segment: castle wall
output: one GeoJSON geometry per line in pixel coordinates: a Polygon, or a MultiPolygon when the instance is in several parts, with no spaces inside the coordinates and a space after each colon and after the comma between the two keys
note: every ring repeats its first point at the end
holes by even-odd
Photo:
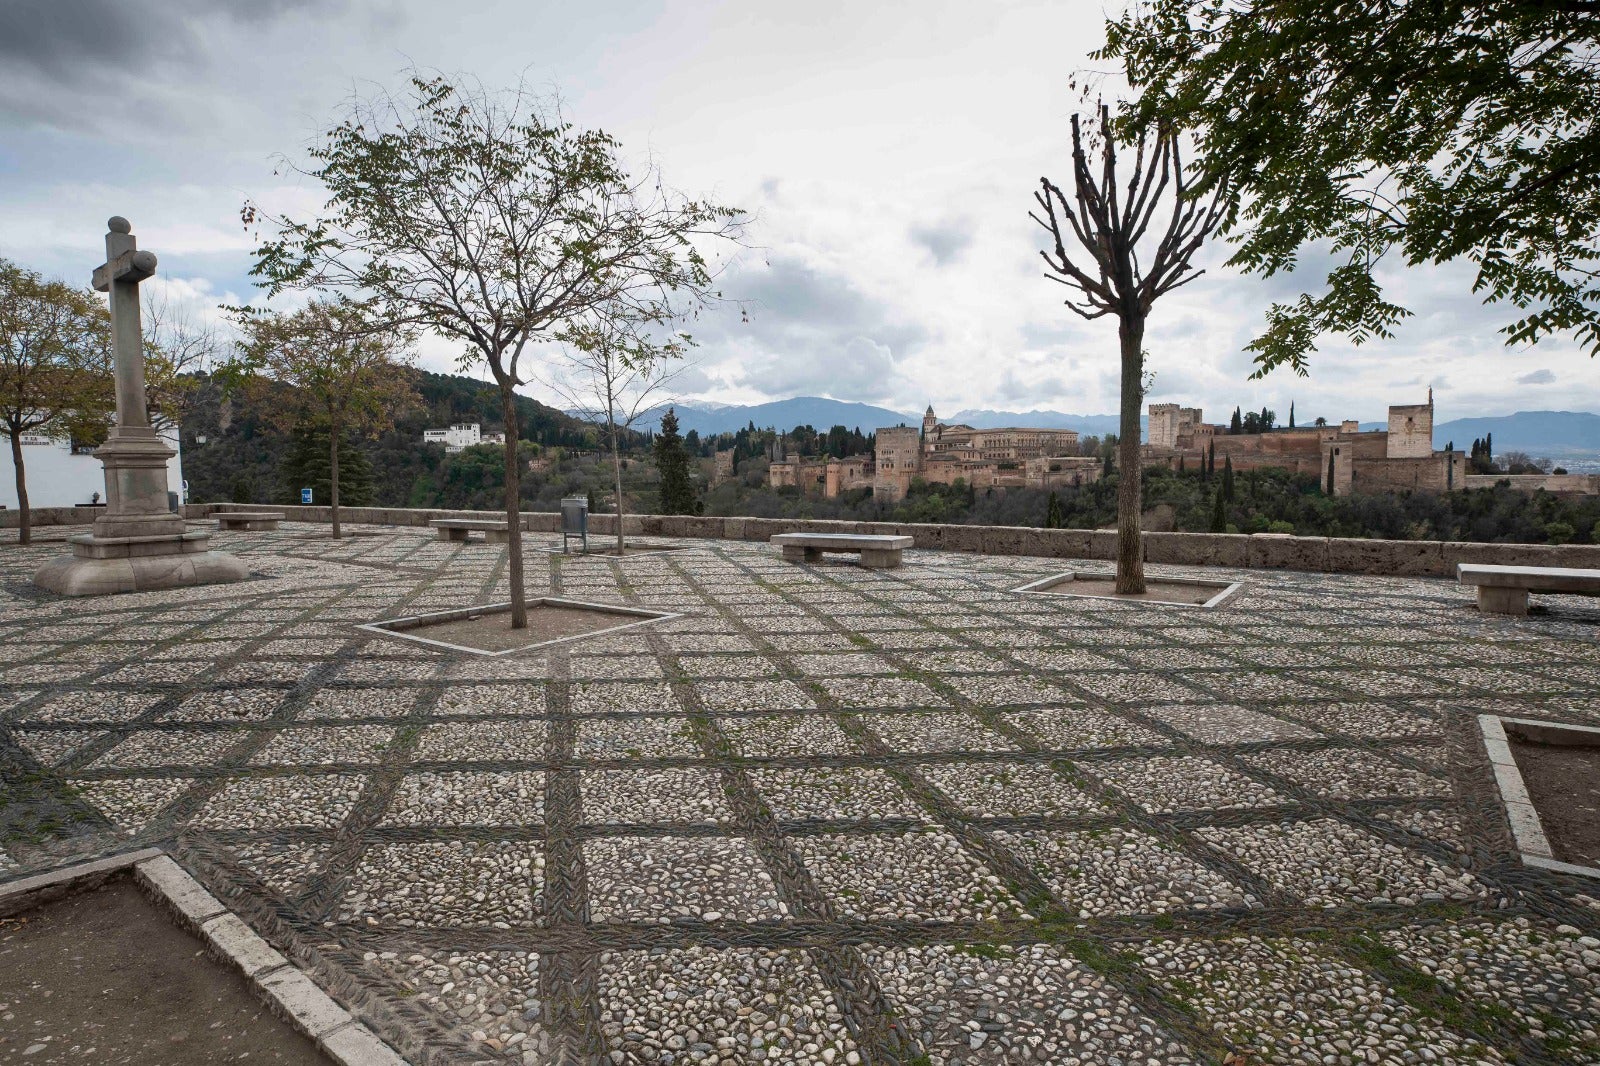
{"type": "Polygon", "coordinates": [[[1408,458],[1430,458],[1433,454],[1433,405],[1431,399],[1428,404],[1390,406],[1389,410],[1387,458],[1395,459],[1408,458]]]}

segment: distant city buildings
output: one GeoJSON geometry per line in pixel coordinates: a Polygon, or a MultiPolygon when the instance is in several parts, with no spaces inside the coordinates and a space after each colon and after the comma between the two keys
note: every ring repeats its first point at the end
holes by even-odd
{"type": "Polygon", "coordinates": [[[479,422],[470,424],[455,424],[446,429],[424,429],[423,434],[423,442],[441,444],[445,446],[447,453],[458,453],[466,448],[482,444],[505,444],[505,433],[496,433],[482,434],[479,422]]]}
{"type": "Polygon", "coordinates": [[[809,495],[831,498],[848,491],[871,488],[875,498],[893,501],[904,498],[914,480],[949,485],[959,481],[975,488],[1033,487],[1042,488],[1085,484],[1100,477],[1102,467],[1098,458],[1077,456],[1079,434],[1073,430],[1025,427],[980,429],[964,424],[942,424],[929,405],[920,428],[902,426],[876,429],[874,455],[839,458],[803,458],[775,457],[769,468],[769,485],[774,488],[796,488],[809,495]]]}

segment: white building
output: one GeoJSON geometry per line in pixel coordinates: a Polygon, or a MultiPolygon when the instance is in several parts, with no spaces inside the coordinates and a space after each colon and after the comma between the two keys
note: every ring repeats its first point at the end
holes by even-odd
{"type": "Polygon", "coordinates": [[[423,431],[423,443],[436,443],[444,445],[448,453],[460,452],[465,448],[483,444],[503,444],[505,439],[503,433],[482,434],[478,423],[453,425],[446,429],[427,429],[423,431]]]}
{"type": "MultiPolygon", "coordinates": [[[[106,495],[103,464],[87,449],[75,453],[69,440],[36,433],[23,435],[21,444],[30,508],[63,507],[93,503],[98,492],[98,502],[105,503],[106,495]]],[[[18,507],[15,472],[8,440],[0,437],[0,506],[11,511],[18,507]]],[[[169,427],[161,432],[162,439],[175,453],[168,461],[168,484],[171,491],[178,493],[180,503],[186,502],[179,439],[176,427],[169,427]]]]}

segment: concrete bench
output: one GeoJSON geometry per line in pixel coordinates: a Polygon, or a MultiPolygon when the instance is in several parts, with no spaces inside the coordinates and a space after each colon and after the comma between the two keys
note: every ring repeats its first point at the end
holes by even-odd
{"type": "Polygon", "coordinates": [[[772,536],[769,542],[781,546],[784,560],[814,562],[820,560],[823,553],[860,553],[862,566],[872,568],[892,568],[900,566],[902,550],[913,546],[913,538],[909,536],[885,535],[786,533],[772,536]]]}
{"type": "Polygon", "coordinates": [[[218,512],[215,516],[220,530],[270,531],[278,529],[279,523],[285,519],[284,513],[268,512],[218,512]]]}
{"type": "Polygon", "coordinates": [[[436,519],[430,521],[429,525],[438,530],[438,540],[464,542],[469,539],[469,532],[484,531],[486,543],[508,543],[510,538],[507,521],[503,520],[473,519],[436,519]]]}
{"type": "Polygon", "coordinates": [[[1600,570],[1473,564],[1457,564],[1458,580],[1461,584],[1477,586],[1478,605],[1481,612],[1525,616],[1528,612],[1530,591],[1596,596],[1600,594],[1600,570]]]}

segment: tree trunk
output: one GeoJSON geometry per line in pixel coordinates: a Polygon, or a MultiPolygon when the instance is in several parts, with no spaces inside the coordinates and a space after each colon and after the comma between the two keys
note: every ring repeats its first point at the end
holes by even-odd
{"type": "Polygon", "coordinates": [[[9,436],[15,476],[15,482],[19,511],[19,544],[26,545],[31,542],[31,518],[27,493],[22,450],[20,442],[20,432],[11,432],[9,436]]]}
{"type": "Polygon", "coordinates": [[[522,539],[520,535],[520,474],[518,460],[518,425],[513,384],[509,381],[500,381],[505,437],[505,498],[509,556],[508,571],[513,629],[525,629],[528,624],[527,606],[524,593],[522,539]]]}
{"type": "Polygon", "coordinates": [[[1119,329],[1122,368],[1121,381],[1117,539],[1117,559],[1115,591],[1120,594],[1141,594],[1146,591],[1143,568],[1141,525],[1142,501],[1142,472],[1140,410],[1143,398],[1142,345],[1144,322],[1142,317],[1128,315],[1121,318],[1119,329]]]}
{"type": "Polygon", "coordinates": [[[610,440],[614,472],[614,488],[616,496],[616,549],[619,556],[625,553],[625,543],[623,526],[624,516],[624,503],[622,487],[622,470],[617,430],[614,419],[609,419],[610,440]]]}
{"type": "Polygon", "coordinates": [[[341,539],[341,529],[339,509],[339,444],[340,430],[336,422],[330,430],[330,494],[332,539],[341,539]]]}

